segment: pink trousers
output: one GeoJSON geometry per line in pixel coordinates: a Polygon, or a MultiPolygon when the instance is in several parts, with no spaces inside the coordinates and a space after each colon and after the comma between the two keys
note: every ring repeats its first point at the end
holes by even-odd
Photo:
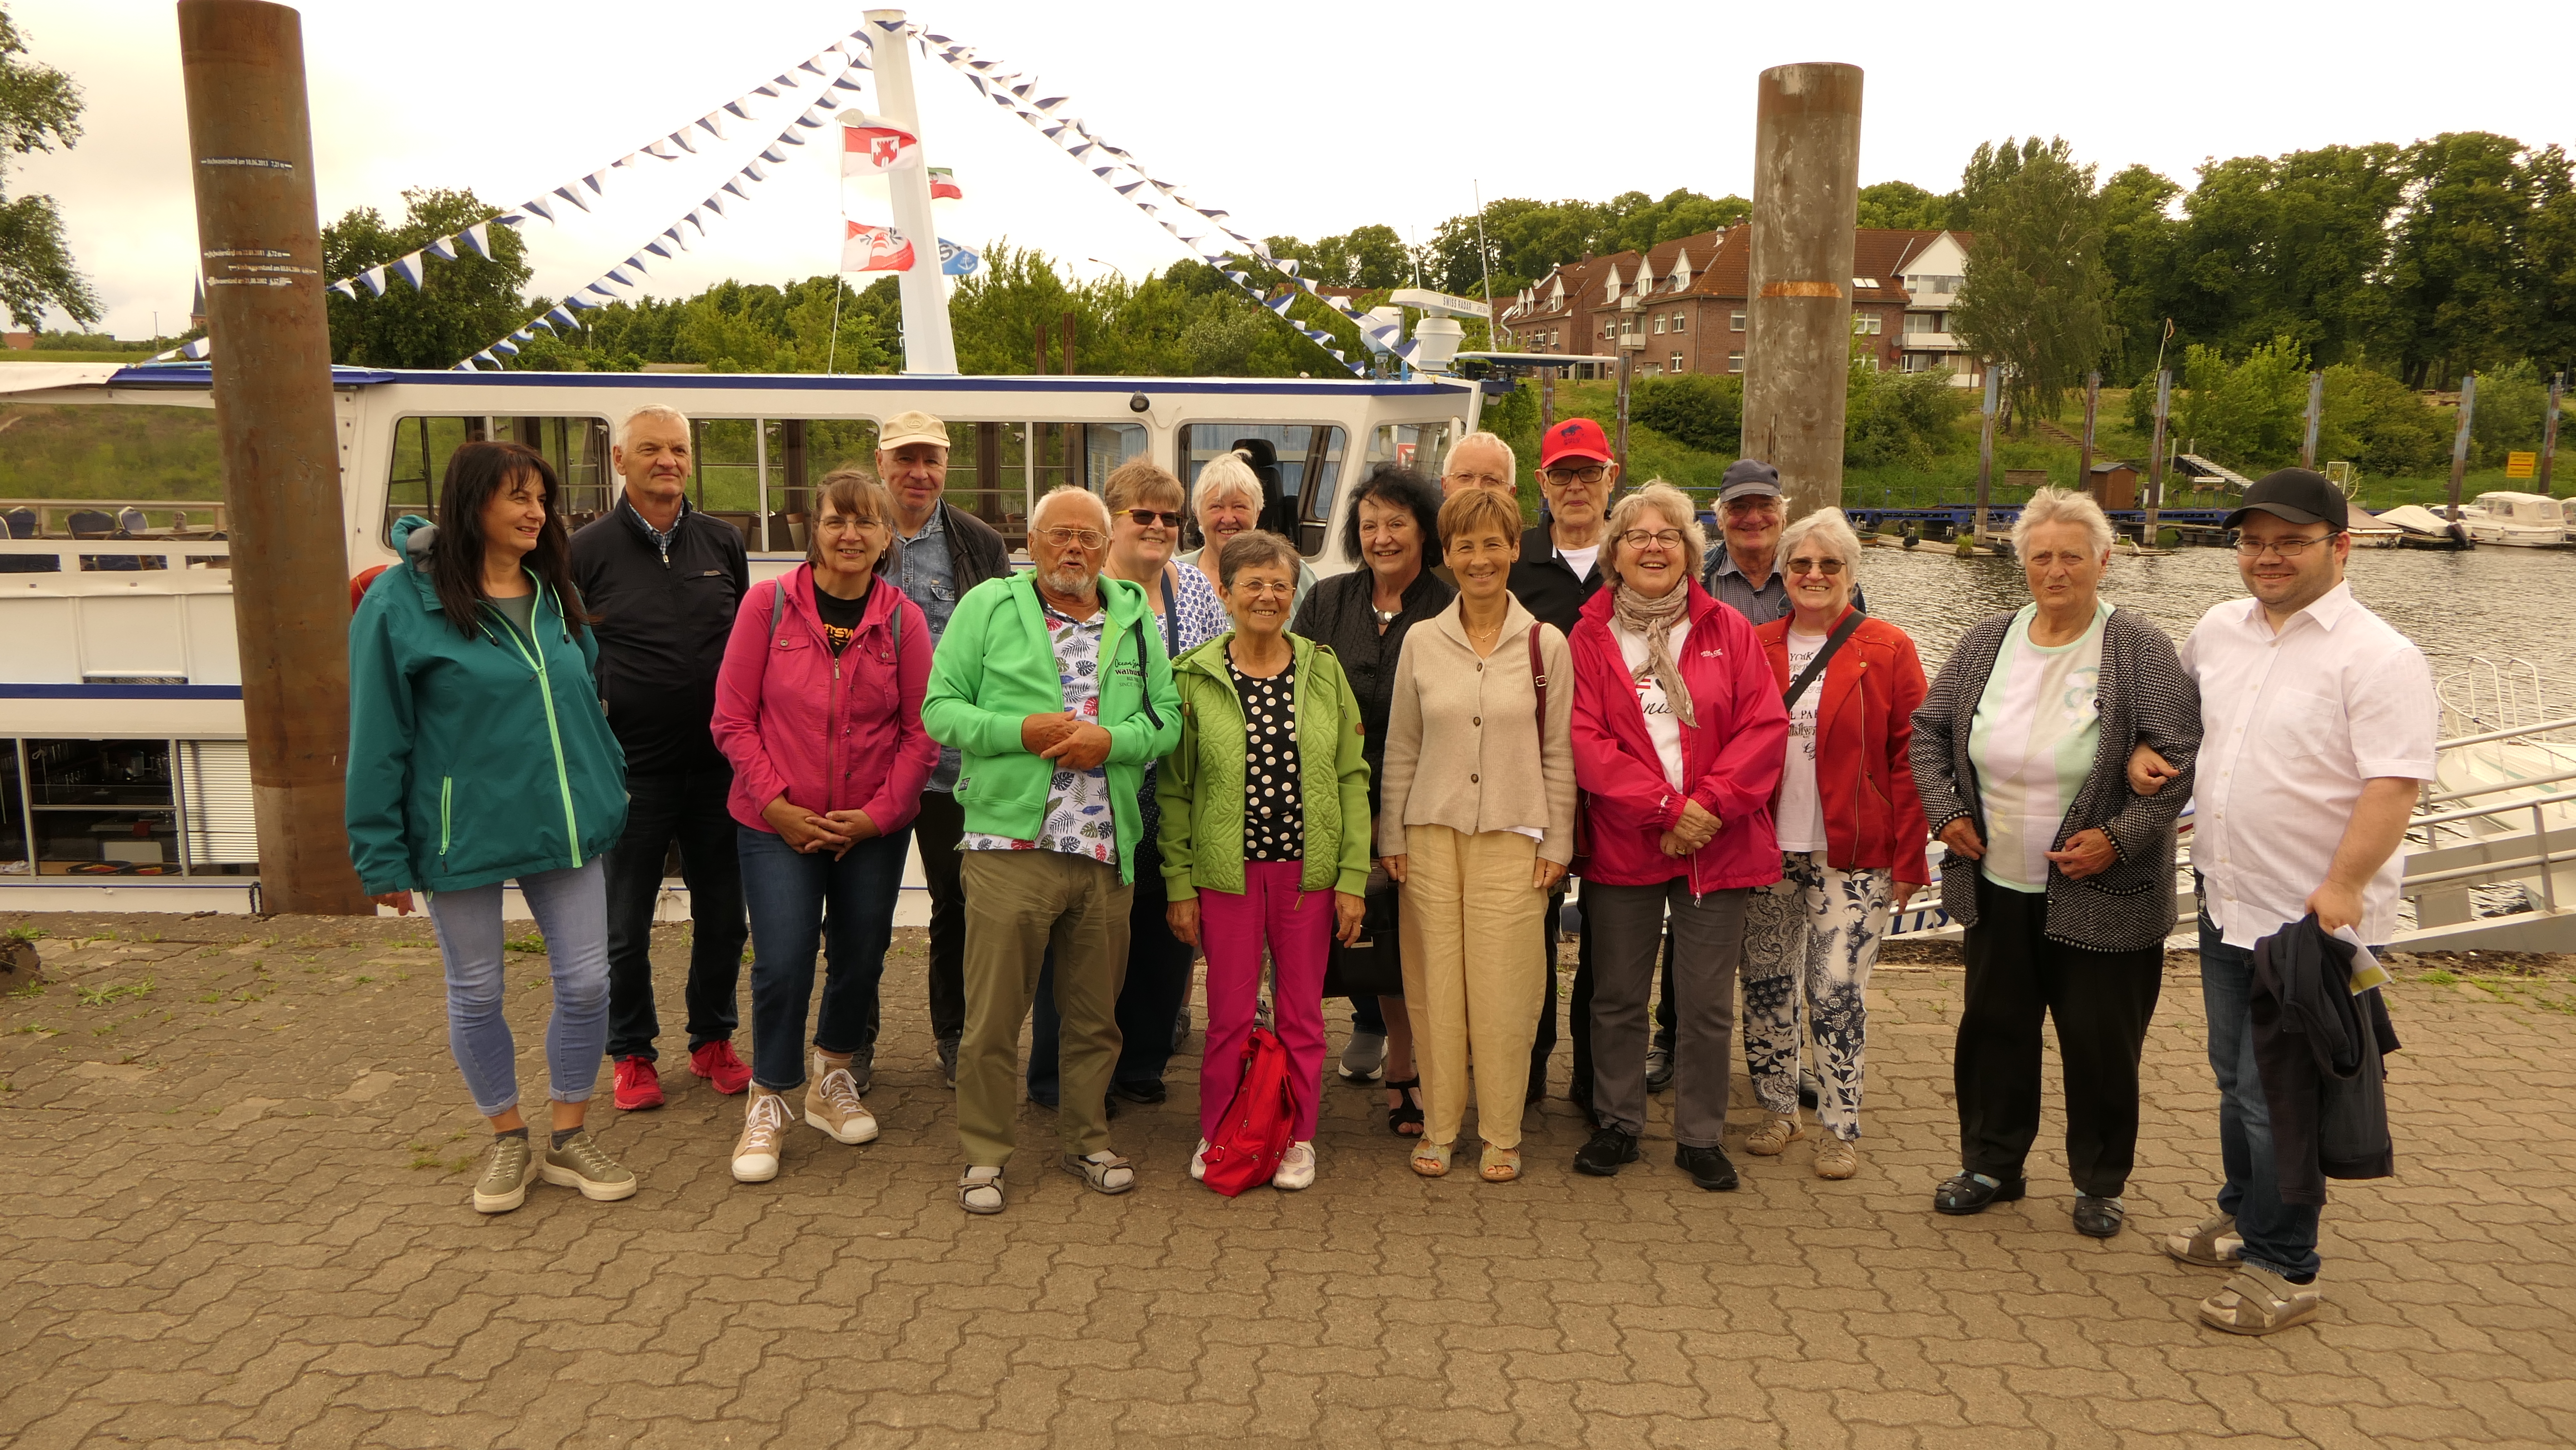
{"type": "Polygon", "coordinates": [[[1265,936],[1275,968],[1273,1029],[1289,1053],[1295,1106],[1294,1142],[1316,1137],[1326,1042],[1321,996],[1334,920],[1331,890],[1301,891],[1302,862],[1246,862],[1243,894],[1200,889],[1201,935],[1206,957],[1207,1034],[1202,1065],[1200,1114],[1202,1137],[1212,1139],[1240,1082],[1243,1049],[1255,1024],[1265,936]]]}

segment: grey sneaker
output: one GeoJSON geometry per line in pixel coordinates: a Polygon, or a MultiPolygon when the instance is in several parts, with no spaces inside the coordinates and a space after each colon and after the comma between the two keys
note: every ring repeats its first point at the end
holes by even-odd
{"type": "Polygon", "coordinates": [[[639,1187],[634,1174],[610,1158],[586,1130],[578,1131],[561,1149],[550,1149],[543,1157],[541,1172],[548,1183],[578,1188],[584,1197],[597,1201],[614,1201],[632,1197],[639,1187]]]}
{"type": "Polygon", "coordinates": [[[1669,1087],[1674,1075],[1673,1055],[1670,1049],[1662,1046],[1649,1047],[1645,1062],[1645,1086],[1650,1093],[1658,1093],[1669,1087]]]}
{"type": "Polygon", "coordinates": [[[515,1210],[523,1204],[527,1186],[537,1177],[535,1157],[528,1137],[523,1135],[496,1138],[483,1173],[473,1189],[472,1206],[478,1213],[495,1214],[515,1210]]]}
{"type": "Polygon", "coordinates": [[[1382,1072],[1386,1056],[1386,1038],[1384,1034],[1354,1030],[1340,1058],[1339,1071],[1343,1080],[1356,1083],[1376,1080],[1382,1072]]]}

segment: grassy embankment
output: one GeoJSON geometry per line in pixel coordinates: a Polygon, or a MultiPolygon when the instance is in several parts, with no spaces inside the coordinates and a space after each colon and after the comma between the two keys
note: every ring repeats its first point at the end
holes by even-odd
{"type": "MultiPolygon", "coordinates": [[[[1945,451],[1925,465],[1845,470],[1844,501],[1854,506],[1921,507],[1974,501],[1979,419],[1973,409],[1955,422],[1945,451]]],[[[1715,490],[1730,459],[1694,449],[1633,423],[1629,434],[1629,480],[1666,479],[1705,499],[1715,490]]],[[[2031,491],[2005,485],[2008,470],[2045,470],[2053,486],[2076,487],[2080,449],[2035,430],[2023,437],[1998,435],[1992,494],[1995,503],[2018,503],[2031,491]]],[[[2144,459],[2151,451],[2151,438],[2130,426],[2127,391],[2105,389],[2099,406],[2096,458],[2144,459]]],[[[2377,511],[2406,503],[2435,504],[2448,498],[2448,474],[2402,478],[2362,477],[2359,501],[2377,511]]],[[[1606,421],[1615,418],[1615,384],[1560,381],[1555,391],[1557,417],[1592,416],[1606,421]]],[[[2463,500],[2485,491],[2534,489],[2532,480],[2506,480],[2502,468],[2472,469],[2463,481],[2463,500]]],[[[1514,439],[1519,450],[1524,504],[1535,517],[1534,454],[1514,439]]],[[[2216,506],[2220,497],[2169,493],[2168,507],[2216,506]]],[[[2568,458],[2555,491],[2563,496],[2576,491],[2576,458],[2568,458]]],[[[2081,397],[2077,397],[2059,423],[2070,435],[2081,434],[2081,397]]]]}

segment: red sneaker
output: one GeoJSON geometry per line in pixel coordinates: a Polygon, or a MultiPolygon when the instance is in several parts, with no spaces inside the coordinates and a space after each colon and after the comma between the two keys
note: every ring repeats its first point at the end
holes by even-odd
{"type": "Polygon", "coordinates": [[[691,1071],[698,1077],[709,1080],[719,1093],[730,1095],[744,1093],[751,1080],[751,1069],[741,1061],[727,1039],[704,1043],[690,1053],[691,1071]]]}
{"type": "Polygon", "coordinates": [[[615,1065],[613,1099],[615,1106],[624,1111],[655,1109],[663,1106],[665,1100],[654,1062],[641,1056],[629,1056],[617,1060],[615,1065]]]}

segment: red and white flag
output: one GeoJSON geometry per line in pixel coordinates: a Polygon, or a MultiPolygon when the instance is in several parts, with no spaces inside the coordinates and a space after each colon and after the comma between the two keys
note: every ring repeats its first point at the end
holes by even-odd
{"type": "Polygon", "coordinates": [[[928,174],[932,199],[963,199],[963,193],[956,181],[952,168],[931,167],[928,174]]]}
{"type": "Polygon", "coordinates": [[[874,226],[845,221],[846,233],[841,262],[842,272],[907,271],[914,266],[915,254],[911,241],[890,226],[874,226]]]}
{"type": "Polygon", "coordinates": [[[842,176],[873,175],[921,163],[918,137],[879,118],[853,111],[841,113],[844,150],[842,176]]]}

